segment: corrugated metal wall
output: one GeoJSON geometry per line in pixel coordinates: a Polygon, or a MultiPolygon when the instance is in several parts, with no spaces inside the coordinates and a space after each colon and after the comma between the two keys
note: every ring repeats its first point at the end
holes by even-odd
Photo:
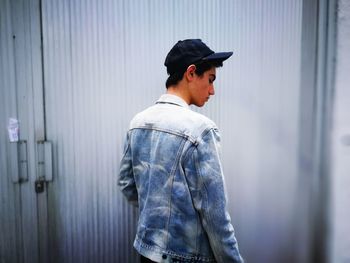
{"type": "Polygon", "coordinates": [[[45,87],[47,138],[55,143],[54,165],[55,179],[49,190],[50,230],[54,258],[63,258],[81,262],[93,262],[99,259],[121,262],[131,262],[136,259],[131,247],[135,231],[136,213],[123,199],[116,186],[116,178],[123,141],[129,120],[135,113],[152,104],[164,90],[165,70],[163,63],[167,52],[178,39],[199,37],[215,50],[234,50],[234,55],[218,73],[216,96],[203,111],[217,122],[222,131],[224,164],[230,200],[230,209],[244,256],[251,262],[292,262],[296,253],[293,248],[296,234],[294,222],[300,215],[295,215],[295,204],[298,182],[298,117],[300,69],[302,1],[83,1],[67,1],[43,1],[45,87]]]}
{"type": "Polygon", "coordinates": [[[0,5],[0,95],[0,121],[1,125],[0,134],[0,214],[0,262],[39,262],[38,209],[40,200],[34,190],[34,182],[37,176],[36,163],[36,141],[41,140],[43,132],[43,117],[41,113],[43,108],[42,97],[42,76],[40,42],[40,16],[39,1],[11,0],[1,0],[0,5]],[[19,137],[20,141],[10,143],[7,128],[10,117],[18,119],[20,127],[19,137]]]}
{"type": "MultiPolygon", "coordinates": [[[[50,262],[137,262],[138,257],[132,247],[137,219],[137,211],[129,206],[119,192],[116,182],[125,134],[130,120],[134,114],[152,104],[165,90],[166,73],[163,64],[166,54],[177,40],[188,38],[201,38],[215,51],[233,50],[234,54],[217,73],[216,95],[201,111],[215,121],[221,129],[222,137],[223,163],[229,199],[229,207],[242,253],[248,262],[307,262],[307,255],[299,249],[308,246],[307,235],[300,235],[310,214],[299,212],[298,202],[308,202],[308,195],[299,196],[299,142],[301,137],[299,124],[300,108],[300,80],[303,0],[290,1],[270,0],[214,1],[114,0],[92,1],[66,0],[42,0],[45,126],[46,138],[53,143],[53,161],[54,181],[48,184],[48,253],[50,262]]],[[[5,13],[1,7],[1,33],[7,25],[5,13]]],[[[2,57],[1,71],[6,68],[6,58],[2,57]]],[[[6,44],[1,37],[1,49],[10,49],[6,44]]],[[[5,162],[2,151],[1,162],[5,162]]],[[[314,61],[309,61],[311,68],[314,61]]]]}

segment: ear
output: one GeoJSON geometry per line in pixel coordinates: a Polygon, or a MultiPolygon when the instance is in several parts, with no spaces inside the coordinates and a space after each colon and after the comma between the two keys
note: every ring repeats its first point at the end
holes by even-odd
{"type": "Polygon", "coordinates": [[[185,75],[188,81],[192,81],[194,79],[196,67],[194,64],[190,64],[192,65],[188,66],[187,71],[186,69],[185,75]]]}

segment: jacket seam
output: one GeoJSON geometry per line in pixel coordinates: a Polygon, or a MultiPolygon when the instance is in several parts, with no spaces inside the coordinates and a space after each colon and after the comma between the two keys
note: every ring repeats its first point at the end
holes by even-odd
{"type": "Polygon", "coordinates": [[[135,240],[138,244],[140,247],[148,249],[156,253],[166,254],[170,256],[176,257],[180,259],[191,260],[199,260],[207,262],[216,262],[214,258],[203,256],[198,255],[198,256],[186,254],[179,254],[169,249],[164,249],[158,246],[150,245],[144,243],[140,237],[136,236],[135,240]]]}
{"type": "Polygon", "coordinates": [[[123,159],[126,155],[130,147],[130,142],[129,133],[127,133],[127,146],[123,153],[122,158],[123,159]]]}
{"type": "Polygon", "coordinates": [[[142,126],[138,126],[138,127],[131,128],[130,131],[136,129],[141,129],[154,130],[167,133],[174,135],[176,135],[184,138],[187,139],[193,143],[197,142],[196,141],[196,139],[189,135],[183,134],[182,133],[167,129],[155,127],[142,126]]]}
{"type": "Polygon", "coordinates": [[[199,230],[199,224],[198,220],[200,220],[199,217],[198,211],[196,211],[195,205],[192,194],[189,188],[188,179],[184,170],[183,169],[184,165],[182,165],[183,163],[185,164],[188,160],[189,159],[193,157],[193,154],[196,149],[196,145],[193,146],[195,147],[189,147],[189,148],[185,154],[185,158],[181,161],[181,165],[180,165],[184,178],[185,181],[187,185],[187,189],[190,197],[191,197],[191,201],[192,205],[196,212],[197,219],[196,220],[196,252],[198,253],[199,248],[198,244],[199,242],[198,238],[199,230]],[[192,150],[191,154],[189,151],[191,151],[192,150]]]}
{"type": "Polygon", "coordinates": [[[179,163],[181,154],[185,143],[185,141],[184,140],[178,150],[177,155],[174,162],[173,166],[171,170],[170,175],[172,177],[171,182],[170,192],[169,209],[169,215],[167,225],[167,231],[166,244],[166,248],[168,248],[169,244],[169,227],[172,211],[172,199],[173,193],[172,195],[174,180],[176,171],[178,166],[176,165],[179,163]]]}
{"type": "MultiPolygon", "coordinates": [[[[205,197],[203,201],[204,201],[203,214],[205,214],[207,218],[207,223],[209,228],[213,227],[212,226],[212,219],[210,213],[206,211],[206,209],[208,206],[208,191],[207,186],[204,181],[202,177],[202,175],[199,168],[198,158],[199,157],[195,156],[195,162],[196,170],[199,176],[200,184],[203,185],[203,186],[205,197]]],[[[210,129],[205,132],[202,133],[203,137],[202,135],[201,139],[207,135],[211,129],[210,129]]],[[[211,247],[211,248],[216,255],[217,253],[216,251],[214,252],[215,248],[210,245],[211,247]]],[[[208,238],[209,237],[209,233],[206,234],[208,234],[208,238]]],[[[210,243],[210,239],[209,238],[209,243],[210,243]]],[[[198,151],[198,147],[196,150],[198,151]]],[[[206,230],[205,230],[206,232],[208,231],[206,230]]],[[[214,128],[213,130],[215,130],[214,128]]]]}
{"type": "MultiPolygon", "coordinates": [[[[199,250],[199,244],[198,246],[199,240],[198,242],[199,226],[199,222],[198,224],[199,218],[198,220],[199,215],[195,208],[196,207],[194,202],[192,194],[189,188],[188,180],[185,172],[183,168],[185,166],[181,164],[185,163],[187,160],[187,159],[191,158],[195,148],[193,149],[191,154],[186,152],[185,154],[185,158],[181,160],[180,159],[180,164],[181,172],[184,178],[184,180],[187,185],[186,190],[187,188],[188,193],[191,198],[191,203],[193,207],[196,212],[196,241],[195,250],[197,254],[199,250]]],[[[191,147],[188,148],[187,151],[190,151],[191,147]]]]}
{"type": "Polygon", "coordinates": [[[218,128],[216,127],[212,127],[204,129],[200,136],[198,137],[202,140],[203,138],[204,137],[212,130],[216,132],[218,131],[218,128]]]}

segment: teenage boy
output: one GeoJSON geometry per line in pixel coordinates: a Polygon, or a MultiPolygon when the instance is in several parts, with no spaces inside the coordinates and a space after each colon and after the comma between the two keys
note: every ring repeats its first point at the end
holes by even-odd
{"type": "Polygon", "coordinates": [[[202,107],[214,93],[214,82],[216,78],[216,68],[222,66],[223,62],[231,56],[232,52],[214,52],[199,39],[187,39],[176,43],[166,57],[165,64],[169,76],[166,82],[167,91],[155,104],[135,116],[131,121],[122,158],[118,183],[127,199],[139,207],[139,219],[134,246],[141,255],[141,262],[243,262],[238,247],[230,217],[226,207],[225,187],[219,153],[220,134],[217,127],[213,121],[189,108],[191,104],[202,107]]]}

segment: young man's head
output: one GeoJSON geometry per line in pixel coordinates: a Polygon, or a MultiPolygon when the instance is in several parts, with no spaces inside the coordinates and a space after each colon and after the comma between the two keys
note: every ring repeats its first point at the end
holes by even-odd
{"type": "Polygon", "coordinates": [[[167,72],[169,76],[166,82],[166,88],[168,89],[168,93],[172,93],[180,96],[189,104],[193,104],[199,107],[203,106],[210,96],[214,94],[214,88],[213,83],[216,77],[216,68],[221,67],[224,61],[232,55],[232,52],[221,52],[215,53],[199,39],[186,39],[188,40],[178,41],[170,51],[167,56],[164,64],[167,68],[167,72]]]}

